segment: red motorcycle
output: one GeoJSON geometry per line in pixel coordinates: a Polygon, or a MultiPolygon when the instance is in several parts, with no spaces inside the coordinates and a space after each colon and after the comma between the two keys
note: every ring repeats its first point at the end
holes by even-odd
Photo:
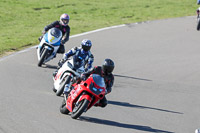
{"type": "Polygon", "coordinates": [[[71,116],[73,119],[77,119],[82,113],[87,111],[88,110],[100,100],[105,96],[106,92],[104,78],[99,75],[95,74],[91,74],[86,81],[82,81],[80,84],[73,84],[74,88],[69,94],[66,100],[64,99],[61,106],[60,107],[60,112],[63,114],[69,114],[71,111],[71,116]]]}

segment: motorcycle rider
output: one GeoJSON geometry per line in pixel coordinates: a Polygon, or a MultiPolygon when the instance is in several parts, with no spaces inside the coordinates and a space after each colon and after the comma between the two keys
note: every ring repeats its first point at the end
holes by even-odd
{"type": "Polygon", "coordinates": [[[68,14],[65,13],[60,16],[60,21],[55,21],[52,23],[44,27],[44,30],[42,32],[43,35],[38,38],[39,41],[41,41],[45,33],[50,29],[54,27],[60,29],[62,32],[63,37],[62,38],[61,44],[59,48],[57,53],[59,53],[63,54],[65,51],[65,49],[64,44],[69,40],[70,30],[70,26],[68,25],[70,18],[68,14]]]}
{"type": "MultiPolygon", "coordinates": [[[[113,61],[110,59],[105,59],[102,65],[103,66],[96,66],[86,72],[81,75],[81,79],[84,80],[85,80],[92,74],[97,74],[103,77],[106,85],[106,94],[110,93],[112,89],[112,87],[114,83],[114,77],[112,73],[112,70],[113,72],[115,66],[113,61]]],[[[105,97],[101,100],[100,100],[98,104],[95,104],[95,106],[98,106],[105,107],[107,104],[108,103],[106,97],[104,96],[105,97]]],[[[72,88],[69,89],[64,91],[64,93],[66,96],[67,98],[67,96],[70,92],[72,88]]],[[[79,80],[77,84],[80,82],[79,80]]]]}
{"type": "Polygon", "coordinates": [[[55,77],[58,71],[67,60],[70,57],[74,55],[79,56],[84,60],[85,64],[85,71],[90,70],[88,69],[92,68],[93,60],[94,62],[94,57],[90,50],[92,46],[92,44],[91,40],[87,39],[83,39],[85,40],[82,40],[81,45],[80,47],[75,47],[70,50],[66,53],[64,55],[62,59],[58,62],[58,66],[57,70],[53,73],[54,78],[55,77]]]}

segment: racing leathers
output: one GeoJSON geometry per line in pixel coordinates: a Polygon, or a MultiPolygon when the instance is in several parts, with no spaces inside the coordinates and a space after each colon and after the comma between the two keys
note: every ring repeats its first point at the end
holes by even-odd
{"type": "MultiPolygon", "coordinates": [[[[76,57],[81,57],[82,59],[83,60],[84,60],[85,71],[87,71],[92,68],[92,64],[94,60],[94,58],[91,52],[89,51],[85,51],[80,47],[75,47],[73,48],[66,53],[64,54],[63,59],[57,64],[59,65],[58,69],[62,67],[62,66],[66,61],[68,58],[74,55],[78,56],[76,57]]],[[[66,84],[64,90],[63,94],[64,93],[66,95],[68,95],[71,90],[71,86],[68,85],[70,84],[66,84]]],[[[56,75],[58,70],[57,69],[55,73],[54,71],[54,76],[56,75]]]]}
{"type": "Polygon", "coordinates": [[[93,54],[89,51],[85,52],[87,51],[85,51],[80,47],[75,47],[73,48],[66,53],[64,55],[62,59],[58,62],[58,66],[57,69],[53,74],[54,78],[55,77],[58,71],[66,61],[68,58],[74,55],[78,56],[76,57],[80,56],[84,61],[85,71],[89,70],[92,66],[94,59],[94,58],[93,54]]]}
{"type": "Polygon", "coordinates": [[[94,60],[94,57],[90,51],[85,51],[80,47],[75,47],[73,48],[66,53],[64,54],[63,59],[62,58],[60,65],[59,63],[60,68],[68,58],[74,55],[78,56],[77,57],[79,56],[84,60],[85,64],[85,71],[90,70],[88,69],[92,68],[92,64],[94,60]]]}

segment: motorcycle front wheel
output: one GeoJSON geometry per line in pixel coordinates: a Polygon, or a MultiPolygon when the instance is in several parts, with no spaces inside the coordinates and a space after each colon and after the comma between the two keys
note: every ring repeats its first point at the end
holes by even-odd
{"type": "Polygon", "coordinates": [[[198,17],[197,20],[197,29],[199,32],[200,28],[200,17],[198,17]]]}
{"type": "Polygon", "coordinates": [[[89,101],[86,99],[83,100],[76,105],[75,106],[71,114],[71,116],[73,119],[77,119],[85,110],[86,112],[86,108],[87,109],[90,102],[91,101],[89,101]]]}
{"type": "Polygon", "coordinates": [[[38,65],[40,68],[43,63],[48,53],[48,49],[45,49],[42,54],[40,59],[38,63],[38,65]]]}
{"type": "Polygon", "coordinates": [[[61,82],[59,89],[56,91],[56,95],[59,96],[63,93],[65,85],[70,83],[71,77],[69,76],[67,76],[64,78],[63,79],[61,82]]]}

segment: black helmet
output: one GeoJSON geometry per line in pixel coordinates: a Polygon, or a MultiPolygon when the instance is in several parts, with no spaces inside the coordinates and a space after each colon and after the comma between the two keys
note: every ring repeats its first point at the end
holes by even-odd
{"type": "Polygon", "coordinates": [[[86,39],[84,39],[81,43],[82,49],[85,51],[89,51],[90,50],[92,46],[92,42],[90,40],[86,39]]]}
{"type": "Polygon", "coordinates": [[[112,73],[113,70],[115,66],[114,67],[114,62],[110,59],[105,59],[102,65],[102,68],[103,72],[109,74],[107,73],[112,73]]]}

